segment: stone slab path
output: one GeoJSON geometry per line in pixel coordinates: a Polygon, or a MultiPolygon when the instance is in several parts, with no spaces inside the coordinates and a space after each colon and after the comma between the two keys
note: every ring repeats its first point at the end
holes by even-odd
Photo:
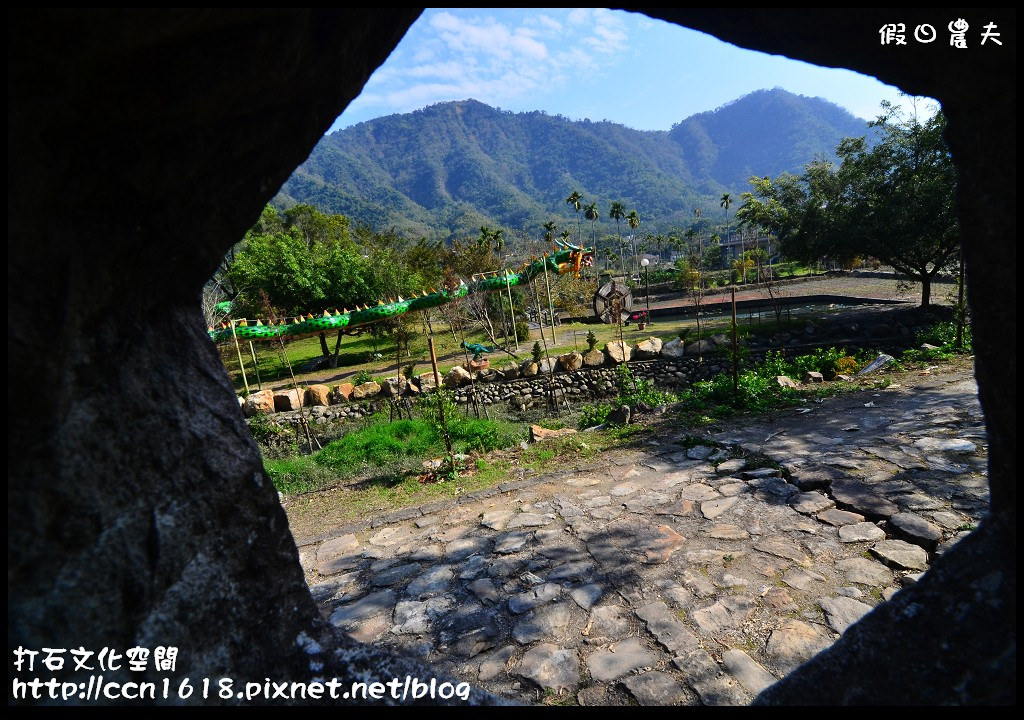
{"type": "Polygon", "coordinates": [[[927,377],[913,386],[849,394],[695,438],[665,420],[641,436],[636,447],[603,453],[597,461],[569,472],[521,480],[448,502],[398,511],[299,547],[308,582],[326,617],[355,638],[415,657],[504,697],[527,703],[560,701],[589,705],[741,705],[811,656],[832,644],[849,626],[924,573],[932,561],[978,522],[988,505],[985,434],[974,379],[967,370],[927,377]]]}

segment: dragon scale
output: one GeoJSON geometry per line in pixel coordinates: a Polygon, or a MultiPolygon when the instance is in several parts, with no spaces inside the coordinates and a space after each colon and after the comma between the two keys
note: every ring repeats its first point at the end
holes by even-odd
{"type": "MultiPolygon", "coordinates": [[[[295,318],[290,322],[282,320],[277,324],[264,324],[258,320],[253,325],[242,319],[234,324],[234,332],[239,340],[263,341],[281,338],[294,339],[323,332],[367,325],[402,314],[435,308],[471,294],[497,291],[526,284],[543,272],[546,264],[549,271],[557,274],[578,273],[584,262],[592,256],[592,250],[560,243],[561,250],[532,261],[519,271],[489,274],[467,283],[463,281],[455,288],[437,291],[386,303],[382,301],[351,311],[326,311],[319,317],[309,314],[303,319],[295,318]]],[[[219,344],[232,341],[232,327],[223,322],[220,328],[209,328],[210,339],[219,344]]]]}

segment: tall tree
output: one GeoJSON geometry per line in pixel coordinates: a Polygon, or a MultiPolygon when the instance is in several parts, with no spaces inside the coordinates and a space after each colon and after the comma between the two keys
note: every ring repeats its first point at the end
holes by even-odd
{"type": "Polygon", "coordinates": [[[599,212],[597,208],[596,202],[595,202],[585,206],[584,211],[584,215],[592,224],[592,242],[596,247],[596,222],[599,218],[599,212]]]}
{"type": "Polygon", "coordinates": [[[577,243],[582,245],[582,242],[580,238],[581,224],[581,219],[579,214],[582,208],[582,203],[583,197],[579,192],[574,190],[566,199],[565,202],[573,207],[574,210],[577,215],[577,243]]]}
{"type": "Polygon", "coordinates": [[[620,255],[624,256],[622,239],[620,227],[620,221],[626,217],[625,206],[620,202],[614,201],[610,203],[609,217],[616,222],[616,226],[618,239],[618,243],[620,255]]]}
{"type": "Polygon", "coordinates": [[[810,163],[801,178],[783,175],[773,181],[768,178],[750,178],[755,192],[744,194],[744,206],[737,213],[746,223],[768,228],[778,235],[781,251],[787,256],[811,262],[826,257],[845,262],[863,254],[872,256],[921,283],[921,306],[929,306],[932,281],[936,273],[954,264],[959,246],[959,230],[954,207],[956,176],[951,156],[943,138],[946,118],[939,112],[923,121],[915,114],[905,114],[891,103],[883,102],[883,114],[870,124],[877,129],[877,141],[870,145],[864,137],[843,139],[836,151],[841,161],[839,168],[825,162],[810,163]]]}
{"type": "Polygon", "coordinates": [[[639,270],[639,264],[637,263],[636,254],[635,233],[639,226],[641,221],[638,213],[635,209],[630,211],[630,212],[626,219],[627,223],[631,230],[631,236],[633,239],[633,251],[634,265],[638,273],[639,270]]]}

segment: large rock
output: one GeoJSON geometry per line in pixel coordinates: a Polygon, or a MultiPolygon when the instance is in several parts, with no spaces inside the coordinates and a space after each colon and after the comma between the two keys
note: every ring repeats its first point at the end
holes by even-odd
{"type": "Polygon", "coordinates": [[[421,391],[426,392],[436,389],[437,386],[434,373],[431,369],[431,371],[423,373],[418,376],[418,383],[421,391]]]}
{"type": "Polygon", "coordinates": [[[276,411],[274,396],[274,391],[268,389],[256,392],[251,394],[245,399],[243,407],[243,414],[247,417],[252,417],[258,414],[270,414],[276,411]]]}
{"type": "Polygon", "coordinates": [[[634,355],[634,349],[627,343],[623,341],[613,341],[606,344],[605,349],[605,353],[613,364],[620,364],[633,359],[634,355]]]}
{"type": "Polygon", "coordinates": [[[276,411],[283,412],[299,410],[303,404],[304,394],[301,390],[293,389],[275,391],[274,396],[274,403],[276,411]]]}
{"type": "Polygon", "coordinates": [[[583,355],[583,364],[589,367],[600,367],[604,365],[605,361],[605,354],[599,350],[595,349],[591,349],[583,355]]]}
{"type": "Polygon", "coordinates": [[[679,338],[675,338],[662,345],[661,352],[662,357],[669,358],[680,358],[685,356],[686,352],[685,343],[679,338]]]}
{"type": "Polygon", "coordinates": [[[355,386],[351,383],[343,383],[334,387],[331,393],[330,398],[331,404],[340,404],[349,401],[355,386]]]}
{"type": "Polygon", "coordinates": [[[542,358],[538,364],[538,372],[544,374],[550,374],[556,372],[558,369],[558,358],[542,358]]]}
{"type": "Polygon", "coordinates": [[[651,359],[659,356],[663,348],[663,343],[661,339],[653,336],[637,344],[635,351],[635,356],[639,359],[651,359]]]}
{"type": "Polygon", "coordinates": [[[461,366],[454,366],[445,376],[443,383],[445,387],[456,388],[460,387],[471,382],[472,378],[470,372],[461,366]]]}
{"type": "Polygon", "coordinates": [[[530,442],[537,442],[541,440],[558,438],[578,433],[577,430],[572,428],[552,429],[543,428],[537,425],[530,425],[530,442]]]}
{"type": "Polygon", "coordinates": [[[799,383],[784,375],[779,375],[781,376],[776,376],[775,380],[777,384],[780,388],[797,389],[800,387],[799,383]]]}
{"type": "Polygon", "coordinates": [[[384,397],[399,397],[407,391],[408,387],[408,380],[404,377],[390,377],[380,384],[380,394],[384,397]]]}
{"type": "Polygon", "coordinates": [[[620,407],[610,412],[606,419],[606,424],[617,425],[626,425],[630,423],[631,417],[631,408],[627,405],[621,405],[620,407]]]}
{"type": "Polygon", "coordinates": [[[702,339],[702,340],[692,343],[686,346],[686,355],[701,355],[709,353],[716,349],[715,343],[709,339],[702,339]]]}
{"type": "Polygon", "coordinates": [[[537,375],[539,371],[538,363],[532,360],[525,360],[520,367],[521,375],[524,377],[532,377],[537,375]]]}
{"type": "Polygon", "coordinates": [[[583,355],[577,351],[572,351],[574,352],[559,356],[558,360],[563,370],[572,372],[580,369],[583,364],[583,355]]]}
{"type": "Polygon", "coordinates": [[[354,388],[351,395],[351,400],[356,401],[366,399],[379,395],[381,391],[381,387],[377,382],[369,381],[370,382],[362,383],[354,388]]]}
{"type": "Polygon", "coordinates": [[[502,367],[500,371],[504,377],[505,380],[514,380],[518,378],[520,374],[520,366],[513,364],[509,364],[502,367]]]}
{"type": "Polygon", "coordinates": [[[315,384],[308,387],[306,393],[306,401],[311,406],[328,406],[330,403],[330,387],[320,384],[315,384]]]}

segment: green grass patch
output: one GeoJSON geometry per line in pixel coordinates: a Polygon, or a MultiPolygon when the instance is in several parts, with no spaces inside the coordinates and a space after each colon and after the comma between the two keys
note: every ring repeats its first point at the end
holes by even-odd
{"type": "MultiPolygon", "coordinates": [[[[393,483],[402,484],[401,478],[410,471],[419,470],[424,459],[444,456],[446,451],[441,434],[436,426],[424,420],[418,419],[389,422],[384,416],[376,416],[363,426],[330,443],[314,455],[265,461],[265,466],[279,492],[289,494],[310,491],[360,476],[373,475],[379,478],[392,478],[393,483]]],[[[453,449],[455,453],[486,452],[515,445],[526,436],[520,424],[495,420],[456,418],[449,425],[453,449]]]]}

